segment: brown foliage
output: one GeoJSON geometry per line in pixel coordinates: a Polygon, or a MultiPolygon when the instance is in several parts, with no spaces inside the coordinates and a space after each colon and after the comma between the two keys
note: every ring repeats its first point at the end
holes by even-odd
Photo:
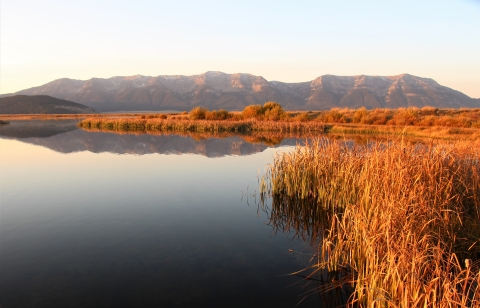
{"type": "Polygon", "coordinates": [[[278,230],[285,231],[289,230],[318,246],[317,261],[312,267],[314,273],[326,268],[331,274],[331,281],[324,289],[345,285],[353,288],[353,294],[349,299],[348,307],[480,307],[480,194],[480,148],[464,142],[416,144],[395,140],[361,146],[341,141],[322,139],[297,148],[293,153],[286,153],[277,157],[261,181],[260,189],[264,208],[268,212],[271,224],[278,230]],[[273,199],[264,199],[267,194],[273,199]]]}
{"type": "Polygon", "coordinates": [[[332,109],[328,111],[322,111],[318,113],[316,120],[325,123],[353,123],[373,125],[420,126],[438,126],[449,127],[476,128],[480,127],[480,109],[442,109],[431,107],[424,107],[420,109],[415,107],[410,108],[388,109],[377,109],[369,110],[362,108],[356,110],[346,109],[332,109]]]}

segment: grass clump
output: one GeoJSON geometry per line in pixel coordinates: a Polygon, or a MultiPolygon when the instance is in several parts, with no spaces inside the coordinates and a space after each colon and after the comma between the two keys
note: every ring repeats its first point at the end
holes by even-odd
{"type": "Polygon", "coordinates": [[[271,222],[275,228],[294,231],[299,235],[318,243],[318,259],[314,266],[315,270],[327,269],[335,278],[331,282],[332,286],[349,286],[354,289],[348,306],[371,307],[480,307],[480,147],[465,143],[443,143],[413,144],[401,140],[361,145],[334,140],[321,139],[296,148],[295,152],[280,154],[269,168],[261,183],[263,206],[267,207],[265,196],[272,195],[272,202],[269,211],[271,222]]]}

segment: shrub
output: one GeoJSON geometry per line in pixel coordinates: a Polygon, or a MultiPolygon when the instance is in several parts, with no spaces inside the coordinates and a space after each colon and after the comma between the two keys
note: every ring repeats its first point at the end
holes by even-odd
{"type": "Polygon", "coordinates": [[[340,113],[338,109],[331,109],[330,111],[323,113],[322,113],[315,119],[317,120],[324,123],[345,123],[347,122],[342,113],[340,113]]]}
{"type": "Polygon", "coordinates": [[[261,115],[262,115],[263,111],[261,106],[259,105],[247,105],[242,112],[242,115],[244,119],[247,119],[256,118],[261,115]]]}
{"type": "Polygon", "coordinates": [[[231,114],[226,110],[225,109],[221,109],[217,111],[216,110],[212,111],[207,111],[205,115],[205,119],[210,120],[226,120],[230,118],[231,118],[231,114]]]}
{"type": "Polygon", "coordinates": [[[203,107],[199,106],[201,107],[196,107],[190,111],[189,115],[190,119],[195,120],[201,120],[206,118],[206,114],[208,111],[209,110],[204,107],[203,107]]]}
{"type": "Polygon", "coordinates": [[[240,113],[234,113],[236,114],[232,114],[231,120],[235,121],[239,121],[244,120],[244,118],[242,114],[240,113]]]}
{"type": "Polygon", "coordinates": [[[274,121],[279,120],[285,117],[285,113],[281,105],[275,102],[266,102],[263,107],[263,117],[267,120],[272,120],[274,121]]]}
{"type": "Polygon", "coordinates": [[[353,117],[353,123],[362,123],[362,121],[367,115],[367,111],[365,107],[361,107],[356,111],[353,117]]]}
{"type": "Polygon", "coordinates": [[[395,112],[391,120],[388,121],[388,124],[393,125],[413,125],[416,123],[418,116],[418,109],[408,108],[410,109],[400,108],[395,111],[395,112]]]}
{"type": "Polygon", "coordinates": [[[295,116],[292,120],[296,122],[305,122],[310,120],[310,119],[307,113],[299,113],[299,114],[295,116]]]}

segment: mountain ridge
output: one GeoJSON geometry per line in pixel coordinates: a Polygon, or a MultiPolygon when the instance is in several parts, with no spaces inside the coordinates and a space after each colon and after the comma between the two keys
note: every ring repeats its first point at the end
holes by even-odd
{"type": "Polygon", "coordinates": [[[366,75],[346,76],[322,75],[311,81],[292,83],[277,81],[267,81],[264,77],[244,73],[228,74],[217,71],[209,71],[202,74],[189,76],[181,75],[173,75],[145,76],[141,75],[125,76],[117,76],[109,78],[93,78],[86,80],[63,78],[55,80],[43,85],[19,91],[13,94],[34,95],[43,94],[80,103],[101,111],[132,110],[163,110],[167,109],[188,110],[199,105],[212,109],[220,109],[239,110],[250,104],[262,104],[267,101],[275,101],[283,105],[285,109],[308,110],[318,110],[336,107],[358,108],[364,106],[369,109],[376,108],[422,107],[429,106],[445,108],[480,107],[480,100],[471,98],[460,92],[441,85],[432,79],[405,74],[390,76],[370,76],[366,75]]]}

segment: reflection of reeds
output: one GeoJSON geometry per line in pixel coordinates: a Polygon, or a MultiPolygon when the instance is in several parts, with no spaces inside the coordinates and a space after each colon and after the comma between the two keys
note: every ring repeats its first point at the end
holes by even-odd
{"type": "Polygon", "coordinates": [[[292,122],[270,121],[257,121],[253,120],[237,121],[231,121],[227,120],[221,121],[213,121],[205,120],[201,121],[189,120],[180,120],[162,119],[156,118],[152,119],[130,118],[87,118],[78,124],[80,127],[89,129],[93,128],[116,131],[149,131],[184,132],[228,132],[245,133],[257,131],[297,132],[324,132],[325,126],[317,122],[292,122]]]}
{"type": "Polygon", "coordinates": [[[360,145],[335,140],[321,139],[297,148],[294,152],[283,154],[275,159],[261,183],[262,195],[271,194],[272,204],[268,211],[275,229],[293,230],[303,237],[318,241],[318,262],[314,265],[318,269],[325,268],[334,273],[343,272],[339,277],[344,281],[335,281],[355,287],[349,302],[364,307],[480,307],[480,147],[465,143],[446,143],[414,144],[402,141],[393,141],[360,145]]]}

